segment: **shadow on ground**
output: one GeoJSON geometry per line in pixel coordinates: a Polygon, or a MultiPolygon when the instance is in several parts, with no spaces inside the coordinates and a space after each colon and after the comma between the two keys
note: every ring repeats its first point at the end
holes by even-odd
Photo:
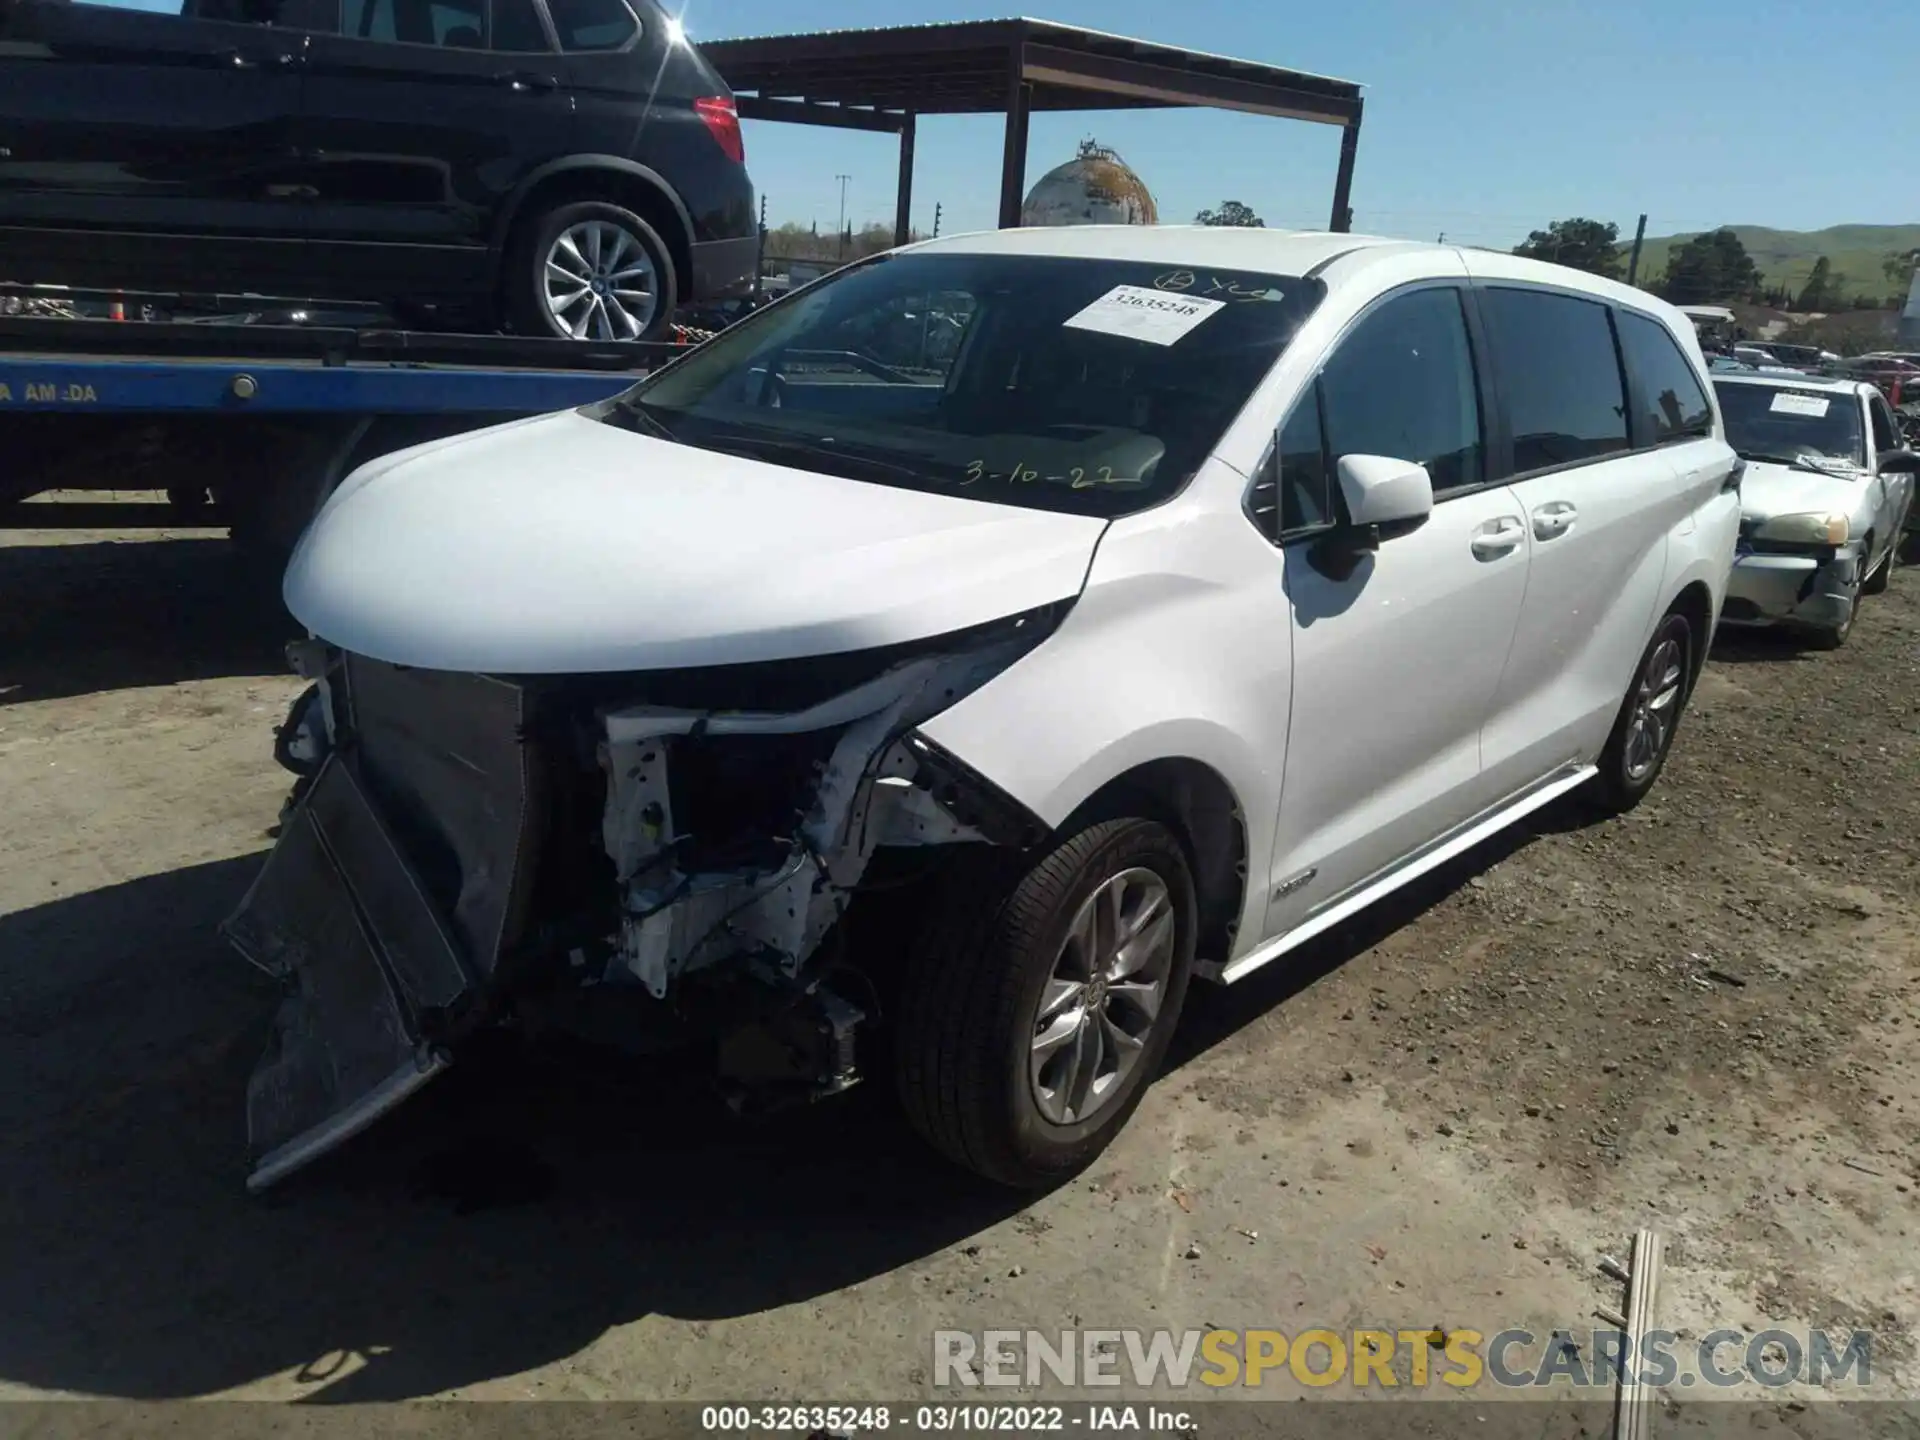
{"type": "Polygon", "coordinates": [[[223,676],[287,674],[284,643],[301,632],[279,601],[278,576],[244,563],[224,538],[196,538],[0,545],[0,704],[223,676]]]}
{"type": "MultiPolygon", "coordinates": [[[[0,1121],[11,1141],[0,1158],[0,1380],[76,1393],[152,1399],[206,1394],[293,1369],[329,1402],[423,1396],[567,1358],[614,1327],[657,1312],[688,1321],[748,1314],[818,1296],[910,1263],[1007,1217],[1024,1201],[944,1167],[903,1128],[881,1084],[754,1128],[732,1121],[699,1081],[657,1064],[508,1043],[462,1058],[447,1077],[345,1150],[262,1200],[245,1195],[242,1109],[246,1077],[264,1039],[273,990],[211,936],[260,863],[258,854],[155,876],[0,917],[0,1121]],[[351,1354],[366,1363],[335,1378],[351,1354]]],[[[1524,827],[1469,854],[1345,928],[1226,992],[1199,986],[1172,1063],[1180,1066],[1393,931],[1528,839],[1524,827]]],[[[1537,817],[1539,830],[1580,822],[1574,810],[1557,806],[1537,817]]]]}

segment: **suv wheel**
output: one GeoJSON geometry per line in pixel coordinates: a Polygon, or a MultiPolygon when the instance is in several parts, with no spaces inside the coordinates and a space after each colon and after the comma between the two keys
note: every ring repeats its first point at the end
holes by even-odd
{"type": "Polygon", "coordinates": [[[1690,622],[1685,614],[1675,610],[1664,617],[1646,648],[1599,762],[1592,795],[1603,809],[1620,814],[1633,808],[1651,789],[1663,767],[1689,693],[1696,639],[1690,622]]]}
{"type": "Polygon", "coordinates": [[[575,201],[549,211],[525,227],[508,260],[507,295],[510,317],[520,333],[607,342],[650,340],[660,337],[669,325],[677,296],[677,277],[665,244],[651,226],[634,212],[604,201],[575,201]]]}
{"type": "Polygon", "coordinates": [[[1036,1189],[1059,1182],[1091,1162],[1124,1126],[1158,1068],[1183,1004],[1195,946],[1195,891],[1184,851],[1172,832],[1154,820],[1122,819],[1095,824],[1060,844],[1001,892],[999,903],[983,904],[972,868],[957,864],[904,975],[895,1041],[897,1076],[904,1108],[916,1129],[955,1162],[1003,1184],[1036,1189]]]}

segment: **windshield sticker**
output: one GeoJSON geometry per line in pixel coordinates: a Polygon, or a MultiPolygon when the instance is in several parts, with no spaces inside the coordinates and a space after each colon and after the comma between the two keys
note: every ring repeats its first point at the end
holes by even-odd
{"type": "Polygon", "coordinates": [[[1773,395],[1769,408],[1773,412],[1816,418],[1824,417],[1828,412],[1830,404],[1829,398],[1782,391],[1773,395]]]}
{"type": "Polygon", "coordinates": [[[1118,285],[1064,322],[1065,327],[1104,333],[1162,346],[1174,344],[1224,306],[1223,301],[1172,294],[1137,286],[1118,285]]]}

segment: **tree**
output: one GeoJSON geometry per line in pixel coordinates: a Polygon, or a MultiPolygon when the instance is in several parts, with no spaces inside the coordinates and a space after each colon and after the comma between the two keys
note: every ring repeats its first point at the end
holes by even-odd
{"type": "Polygon", "coordinates": [[[1225,200],[1218,209],[1203,209],[1196,217],[1195,223],[1202,226],[1254,228],[1264,228],[1265,222],[1246,205],[1238,200],[1225,200]]]}
{"type": "Polygon", "coordinates": [[[1829,258],[1822,255],[1816,261],[1800,294],[1796,308],[1803,313],[1828,311],[1839,307],[1840,300],[1839,289],[1832,276],[1829,258]]]}
{"type": "Polygon", "coordinates": [[[1890,252],[1883,258],[1882,267],[1887,279],[1894,285],[1897,303],[1904,301],[1911,287],[1916,270],[1920,268],[1920,247],[1911,250],[1890,252]]]}
{"type": "Polygon", "coordinates": [[[1733,229],[1723,228],[1691,237],[1670,254],[1663,288],[1667,299],[1678,304],[1721,302],[1748,298],[1759,291],[1762,276],[1733,229]]]}
{"type": "Polygon", "coordinates": [[[1619,252],[1619,230],[1617,225],[1579,217],[1552,222],[1546,231],[1532,230],[1526,241],[1514,248],[1513,254],[1555,263],[1610,278],[1621,278],[1625,267],[1619,252]]]}

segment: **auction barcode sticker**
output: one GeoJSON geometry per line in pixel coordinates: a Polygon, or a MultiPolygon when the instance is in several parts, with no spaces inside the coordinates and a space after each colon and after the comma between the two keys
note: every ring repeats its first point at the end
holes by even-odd
{"type": "Polygon", "coordinates": [[[1177,295],[1138,286],[1120,284],[1065,321],[1065,327],[1105,333],[1164,346],[1172,345],[1224,306],[1224,302],[1177,295]]]}

